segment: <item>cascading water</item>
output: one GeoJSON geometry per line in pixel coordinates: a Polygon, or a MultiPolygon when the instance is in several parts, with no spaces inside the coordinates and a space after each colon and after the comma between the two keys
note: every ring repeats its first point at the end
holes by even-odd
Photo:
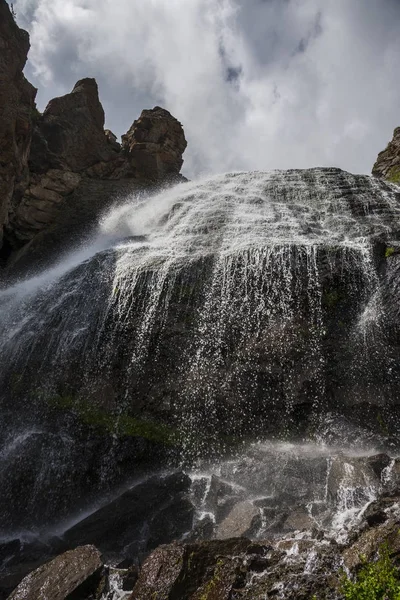
{"type": "MultiPolygon", "coordinates": [[[[267,459],[248,451],[254,441],[270,439],[396,449],[396,403],[400,385],[396,339],[389,339],[385,310],[391,304],[394,276],[385,288],[385,251],[400,231],[400,203],[397,189],[367,176],[353,176],[336,169],[228,174],[198,183],[182,184],[145,200],[130,199],[103,218],[92,246],[73,254],[47,272],[0,292],[2,420],[0,458],[0,516],[4,532],[50,528],[144,473],[180,464],[201,469],[217,460],[222,470],[221,452],[235,457],[236,474],[241,460],[261,466],[267,459]]],[[[324,503],[324,521],[333,524],[329,502],[345,511],[365,503],[374,491],[360,492],[356,501],[337,493],[334,500],[323,497],[328,474],[324,472],[303,504],[324,503]]],[[[268,463],[280,469],[285,451],[268,449],[268,463]]],[[[271,487],[284,485],[268,471],[271,479],[262,496],[280,496],[271,487]]],[[[243,502],[243,481],[232,476],[229,483],[242,489],[237,496],[243,502]]],[[[204,493],[196,508],[198,515],[207,510],[204,493]]],[[[324,470],[333,451],[322,450],[324,470]]],[[[260,506],[263,519],[271,506],[260,506]]],[[[259,493],[250,487],[252,501],[259,493]]],[[[260,521],[257,536],[266,528],[260,521]]]]}

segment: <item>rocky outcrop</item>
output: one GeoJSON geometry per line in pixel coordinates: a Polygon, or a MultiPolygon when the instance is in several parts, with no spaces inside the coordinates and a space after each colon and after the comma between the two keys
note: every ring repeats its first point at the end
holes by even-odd
{"type": "Polygon", "coordinates": [[[7,238],[12,248],[18,248],[29,242],[42,232],[57,224],[66,197],[70,197],[84,179],[111,180],[115,182],[115,187],[118,192],[118,181],[131,180],[140,184],[157,183],[178,175],[183,162],[182,157],[186,144],[182,126],[169,112],[158,107],[143,112],[139,120],[134,123],[124,138],[122,149],[114,134],[109,130],[104,130],[104,111],[99,99],[97,82],[88,78],[77,82],[71,93],[50,101],[43,114],[36,119],[29,159],[30,178],[22,197],[14,197],[10,211],[7,238]]]}
{"type": "Polygon", "coordinates": [[[10,596],[8,600],[66,600],[72,598],[86,598],[93,597],[90,593],[95,591],[99,584],[103,565],[99,551],[93,546],[82,546],[57,557],[50,562],[40,567],[26,576],[10,596]]]}
{"type": "Polygon", "coordinates": [[[385,179],[390,182],[400,185],[400,127],[397,127],[394,131],[393,138],[384,151],[380,152],[372,170],[372,174],[378,177],[385,179]]]}
{"type": "Polygon", "coordinates": [[[115,156],[115,150],[110,144],[104,130],[105,114],[99,99],[97,82],[93,79],[87,78],[77,82],[71,93],[54,99],[49,102],[43,114],[38,120],[36,124],[29,164],[32,173],[44,173],[50,168],[60,168],[71,171],[82,172],[98,162],[112,160],[115,156]]]}
{"type": "MultiPolygon", "coordinates": [[[[104,130],[105,115],[99,96],[96,80],[89,78],[78,80],[70,94],[50,100],[42,116],[37,110],[34,102],[36,91],[22,74],[29,48],[29,35],[17,26],[5,0],[0,0],[0,256],[3,263],[13,264],[23,255],[19,251],[45,232],[69,222],[69,211],[64,209],[76,190],[79,200],[87,191],[87,179],[114,181],[114,195],[126,193],[126,180],[140,186],[156,185],[167,180],[176,180],[183,162],[182,154],[186,147],[186,141],[181,124],[167,111],[158,107],[151,110],[145,110],[123,138],[122,148],[111,130],[104,130]]],[[[94,215],[106,207],[94,201],[94,215]]]]}
{"type": "Polygon", "coordinates": [[[18,199],[25,186],[28,176],[27,164],[31,139],[32,125],[32,116],[34,115],[36,90],[25,78],[22,72],[26,61],[29,48],[29,37],[26,31],[19,28],[16,24],[5,0],[0,0],[0,248],[2,243],[3,227],[8,220],[8,213],[13,196],[18,199]]]}
{"type": "Polygon", "coordinates": [[[139,172],[143,176],[156,181],[169,177],[178,175],[183,164],[182,155],[187,145],[182,126],[168,111],[159,107],[149,110],[143,110],[140,118],[133,123],[127,134],[122,136],[122,147],[126,154],[135,174],[139,172]]]}

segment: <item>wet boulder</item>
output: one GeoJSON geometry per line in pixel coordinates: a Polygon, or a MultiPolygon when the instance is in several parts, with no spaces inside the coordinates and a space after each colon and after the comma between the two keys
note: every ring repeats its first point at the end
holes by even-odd
{"type": "Polygon", "coordinates": [[[142,567],[139,579],[129,600],[167,600],[171,598],[189,598],[195,600],[202,598],[223,600],[228,599],[238,574],[239,564],[238,556],[242,555],[252,543],[246,539],[231,539],[226,541],[216,540],[194,544],[174,544],[159,547],[147,558],[142,567]]]}
{"type": "Polygon", "coordinates": [[[159,544],[171,542],[191,530],[194,513],[194,508],[188,497],[190,477],[180,472],[165,476],[154,476],[128,490],[75,525],[65,532],[64,537],[65,543],[70,547],[85,543],[96,544],[106,557],[135,558],[153,549],[159,544]]]}
{"type": "Polygon", "coordinates": [[[220,539],[225,539],[242,536],[248,536],[255,532],[259,527],[261,523],[261,518],[259,509],[249,500],[245,500],[236,504],[226,517],[219,525],[216,532],[216,537],[220,539]]]}
{"type": "Polygon", "coordinates": [[[64,553],[27,575],[9,597],[9,600],[66,600],[72,598],[79,598],[83,600],[90,597],[95,591],[100,582],[103,566],[100,552],[93,546],[87,545],[64,553]]]}

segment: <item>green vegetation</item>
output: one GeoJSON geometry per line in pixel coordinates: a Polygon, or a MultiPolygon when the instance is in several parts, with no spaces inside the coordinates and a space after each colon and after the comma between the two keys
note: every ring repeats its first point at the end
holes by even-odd
{"type": "Polygon", "coordinates": [[[385,258],[389,258],[390,257],[394,254],[395,250],[395,248],[393,247],[387,247],[385,251],[385,258]]]}
{"type": "Polygon", "coordinates": [[[363,563],[355,581],[351,580],[344,574],[340,587],[340,591],[343,596],[344,600],[400,600],[400,582],[398,569],[392,564],[388,547],[383,545],[379,552],[379,559],[375,562],[367,562],[364,558],[363,563]]]}
{"type": "Polygon", "coordinates": [[[389,173],[387,179],[390,182],[395,184],[400,185],[400,167],[392,167],[392,168],[389,173]]]}
{"type": "Polygon", "coordinates": [[[56,396],[47,401],[49,404],[60,409],[71,409],[79,418],[83,423],[120,437],[126,436],[141,437],[154,442],[172,446],[178,445],[179,440],[179,435],[177,431],[163,424],[148,420],[138,419],[126,414],[122,415],[117,415],[113,414],[82,400],[69,396],[56,396]]]}
{"type": "MultiPolygon", "coordinates": [[[[355,579],[350,579],[344,572],[342,576],[339,588],[339,592],[344,600],[400,600],[400,574],[398,569],[393,564],[390,557],[390,552],[387,545],[383,545],[380,549],[378,559],[374,562],[369,562],[363,557],[361,568],[355,579]]],[[[318,600],[315,594],[311,600],[318,600]]]]}
{"type": "Polygon", "coordinates": [[[215,598],[216,587],[220,584],[221,580],[222,572],[224,565],[224,561],[220,558],[217,563],[215,568],[214,573],[211,579],[206,585],[203,592],[202,592],[199,600],[207,600],[210,598],[215,598]]]}
{"type": "Polygon", "coordinates": [[[36,106],[35,106],[31,108],[30,111],[29,115],[32,122],[35,123],[38,121],[41,116],[41,114],[37,108],[36,106]]]}
{"type": "Polygon", "coordinates": [[[337,290],[333,289],[334,290],[327,291],[323,293],[322,300],[322,304],[327,308],[331,310],[333,310],[341,300],[341,296],[339,292],[337,290]]]}
{"type": "Polygon", "coordinates": [[[376,417],[382,434],[386,436],[390,436],[390,432],[387,425],[384,420],[380,412],[378,412],[377,417],[376,417]]]}

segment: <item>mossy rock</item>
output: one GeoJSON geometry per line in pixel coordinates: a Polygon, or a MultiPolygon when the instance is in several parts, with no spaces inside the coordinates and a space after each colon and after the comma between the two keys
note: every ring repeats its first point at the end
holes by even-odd
{"type": "Polygon", "coordinates": [[[400,185],[400,167],[392,167],[388,174],[387,179],[388,181],[397,185],[400,185]]]}
{"type": "Polygon", "coordinates": [[[178,431],[164,424],[144,419],[139,419],[127,414],[117,415],[103,410],[86,402],[86,401],[69,396],[55,396],[47,400],[48,404],[62,410],[71,410],[79,419],[83,423],[89,426],[94,427],[106,433],[120,437],[128,436],[133,437],[140,437],[153,442],[171,446],[179,445],[180,440],[180,436],[178,431]]]}
{"type": "Polygon", "coordinates": [[[387,247],[385,251],[385,258],[388,258],[392,256],[395,252],[395,248],[393,247],[387,247]]]}

